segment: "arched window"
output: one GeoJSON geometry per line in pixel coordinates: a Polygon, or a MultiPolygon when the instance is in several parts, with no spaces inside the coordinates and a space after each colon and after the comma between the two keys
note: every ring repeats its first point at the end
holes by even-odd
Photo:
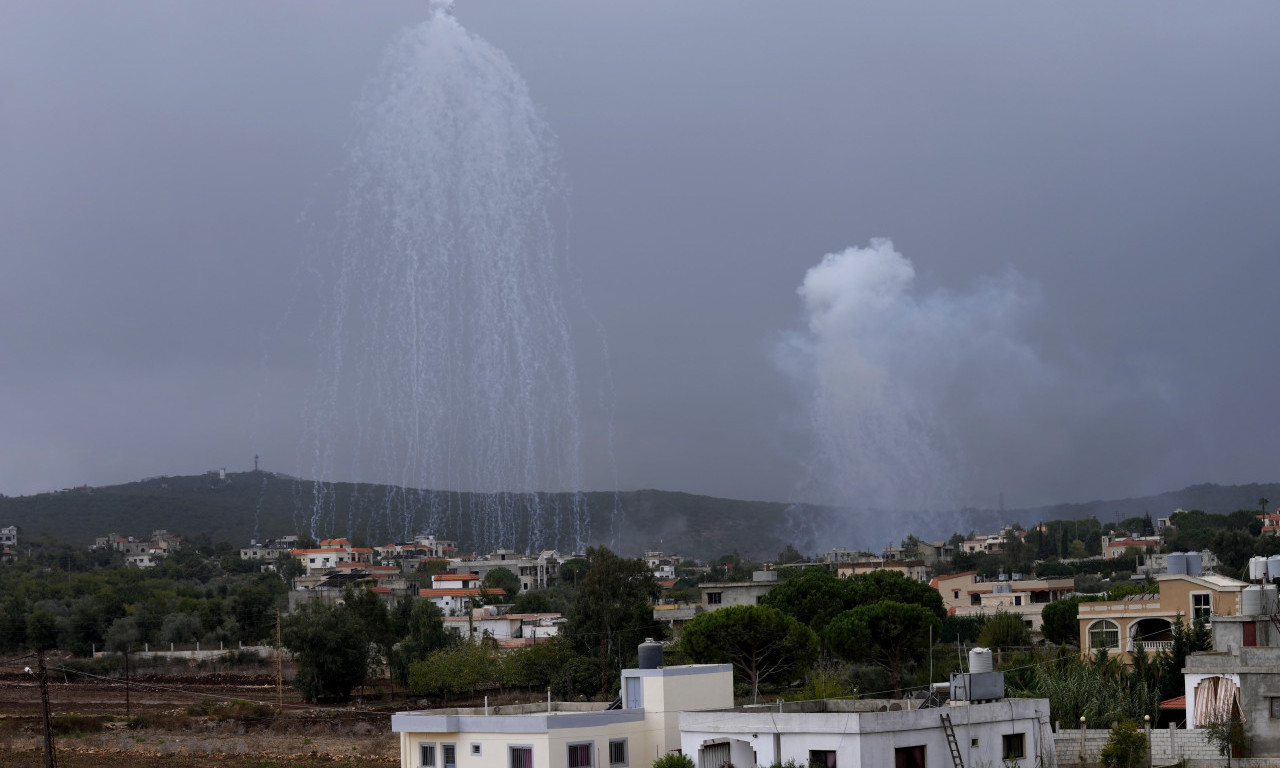
{"type": "Polygon", "coordinates": [[[1119,628],[1115,622],[1108,620],[1099,620],[1090,625],[1088,632],[1088,637],[1090,650],[1097,650],[1101,649],[1114,650],[1119,648],[1119,628]]]}

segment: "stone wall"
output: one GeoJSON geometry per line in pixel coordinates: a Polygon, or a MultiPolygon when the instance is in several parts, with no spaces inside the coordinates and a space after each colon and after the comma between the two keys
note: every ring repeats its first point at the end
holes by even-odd
{"type": "MultiPolygon", "coordinates": [[[[1152,748],[1151,761],[1153,765],[1177,764],[1182,760],[1196,761],[1200,760],[1223,761],[1216,747],[1208,739],[1206,730],[1201,729],[1191,730],[1170,728],[1164,729],[1151,729],[1150,740],[1152,748]]],[[[1059,764],[1065,766],[1096,763],[1110,735],[1110,729],[1060,729],[1054,733],[1055,749],[1059,764]]]]}

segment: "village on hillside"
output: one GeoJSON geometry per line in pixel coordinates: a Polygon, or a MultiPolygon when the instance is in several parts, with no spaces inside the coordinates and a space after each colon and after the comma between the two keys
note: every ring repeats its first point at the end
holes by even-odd
{"type": "Polygon", "coordinates": [[[353,696],[387,709],[403,765],[437,768],[617,768],[665,758],[671,768],[687,757],[697,768],[731,765],[1065,765],[1090,763],[1127,744],[1158,763],[1212,761],[1230,754],[1280,758],[1280,738],[1268,727],[1280,687],[1280,515],[1261,508],[1222,515],[1184,510],[1104,524],[1095,519],[1051,522],[926,542],[914,536],[874,553],[842,547],[807,556],[789,547],[772,562],[750,563],[732,553],[705,563],[655,550],[630,559],[608,550],[460,553],[456,542],[429,535],[372,546],[338,537],[316,541],[290,534],[234,548],[158,530],[145,537],[107,533],[85,551],[24,543],[15,527],[0,528],[4,559],[0,641],[9,655],[26,650],[61,654],[69,671],[84,657],[110,678],[144,674],[148,664],[275,663],[302,701],[318,706],[348,706],[353,696]],[[107,593],[136,598],[104,604],[107,593]],[[420,706],[403,707],[406,691],[420,706]]]}

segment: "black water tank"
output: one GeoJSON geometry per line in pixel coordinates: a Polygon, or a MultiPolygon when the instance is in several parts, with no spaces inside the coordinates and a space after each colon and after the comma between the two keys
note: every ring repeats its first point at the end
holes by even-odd
{"type": "Polygon", "coordinates": [[[661,643],[655,641],[651,638],[646,638],[645,642],[641,643],[638,648],[638,667],[641,669],[657,669],[663,666],[663,649],[661,643]]]}

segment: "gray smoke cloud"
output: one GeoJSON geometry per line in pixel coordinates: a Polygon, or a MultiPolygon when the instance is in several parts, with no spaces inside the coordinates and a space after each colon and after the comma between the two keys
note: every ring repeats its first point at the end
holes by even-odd
{"type": "MultiPolygon", "coordinates": [[[[808,328],[785,339],[778,359],[801,387],[814,443],[802,497],[819,503],[861,510],[923,511],[951,510],[970,505],[995,508],[1004,492],[1024,504],[1046,488],[1066,488],[1085,471],[1092,433],[1122,412],[1165,407],[1159,389],[1113,372],[1109,381],[1090,372],[1082,362],[1049,359],[1052,344],[1038,336],[1046,305],[1040,287],[1011,270],[981,278],[964,290],[921,289],[914,265],[887,239],[874,239],[867,245],[829,254],[807,272],[799,290],[808,328]]],[[[869,525],[893,537],[892,524],[869,525]]],[[[876,517],[859,519],[864,528],[876,517]]]]}

